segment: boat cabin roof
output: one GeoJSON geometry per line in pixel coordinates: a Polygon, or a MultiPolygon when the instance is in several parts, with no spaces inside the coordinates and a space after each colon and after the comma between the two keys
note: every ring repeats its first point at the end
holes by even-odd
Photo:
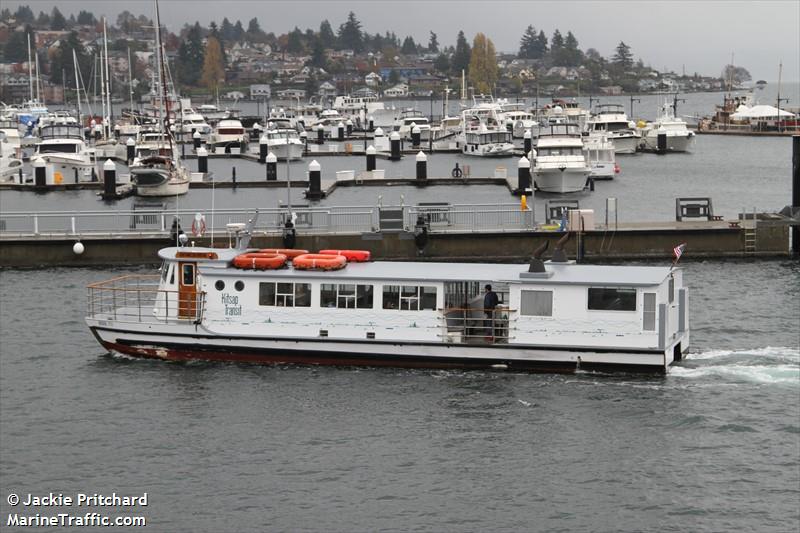
{"type": "MultiPolygon", "coordinates": [[[[295,279],[327,281],[334,283],[350,280],[370,280],[402,284],[406,282],[427,283],[466,281],[481,281],[554,285],[649,286],[660,285],[672,273],[669,267],[603,265],[589,265],[569,263],[546,263],[546,275],[527,275],[528,266],[524,264],[467,263],[379,261],[363,263],[348,263],[344,269],[336,271],[321,271],[297,270],[290,267],[276,270],[248,270],[231,267],[222,269],[242,250],[193,247],[171,248],[160,249],[159,256],[163,259],[172,261],[181,260],[177,253],[196,254],[202,271],[210,275],[280,279],[289,281],[295,279]],[[216,259],[209,260],[201,256],[210,252],[218,254],[216,259]]],[[[183,258],[189,262],[193,258],[183,258]]]]}

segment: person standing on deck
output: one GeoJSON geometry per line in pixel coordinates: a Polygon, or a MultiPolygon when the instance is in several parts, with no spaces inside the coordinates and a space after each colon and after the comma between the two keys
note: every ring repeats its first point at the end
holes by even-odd
{"type": "Polygon", "coordinates": [[[486,320],[485,325],[489,335],[494,335],[493,326],[495,309],[499,303],[499,299],[496,293],[492,290],[492,286],[489,284],[485,284],[484,306],[483,304],[486,320]]]}

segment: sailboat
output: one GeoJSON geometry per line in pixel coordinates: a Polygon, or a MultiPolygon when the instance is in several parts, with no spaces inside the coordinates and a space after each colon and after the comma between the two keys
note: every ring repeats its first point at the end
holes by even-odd
{"type": "Polygon", "coordinates": [[[156,153],[134,161],[130,167],[131,179],[135,186],[137,196],[172,196],[185,194],[189,191],[190,173],[183,165],[179,158],[171,131],[167,124],[170,113],[169,104],[170,100],[167,96],[165,64],[160,32],[160,19],[157,0],[155,1],[156,21],[155,30],[158,83],[163,95],[158,108],[160,123],[168,143],[156,153]]]}

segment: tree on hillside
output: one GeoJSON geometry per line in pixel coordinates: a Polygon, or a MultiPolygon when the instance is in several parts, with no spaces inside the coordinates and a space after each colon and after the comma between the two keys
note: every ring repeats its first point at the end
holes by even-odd
{"type": "Polygon", "coordinates": [[[458,33],[455,50],[451,62],[452,68],[455,73],[460,76],[462,70],[468,70],[469,68],[471,53],[471,49],[465,37],[463,30],[458,33]]]}
{"type": "Polygon", "coordinates": [[[286,51],[293,54],[299,54],[305,52],[304,39],[304,35],[302,31],[296,26],[288,35],[287,38],[286,51]]]}
{"type": "Polygon", "coordinates": [[[41,10],[36,20],[37,27],[42,28],[47,28],[50,24],[50,16],[46,13],[41,10]]]}
{"type": "Polygon", "coordinates": [[[633,64],[633,56],[631,52],[631,48],[622,41],[617,45],[615,54],[611,60],[614,65],[624,70],[629,69],[633,64]]]}
{"type": "Polygon", "coordinates": [[[313,41],[312,45],[311,58],[309,62],[310,65],[318,68],[327,69],[327,58],[325,52],[325,47],[320,36],[317,36],[313,41]]]}
{"type": "Polygon", "coordinates": [[[483,94],[491,94],[498,77],[498,71],[495,48],[491,40],[486,37],[483,33],[479,33],[474,37],[469,67],[469,79],[476,92],[483,94]]]}
{"type": "Polygon", "coordinates": [[[228,63],[225,43],[225,39],[222,37],[221,32],[214,21],[212,21],[209,26],[209,36],[216,38],[219,43],[223,66],[223,69],[228,63]]]}
{"type": "Polygon", "coordinates": [[[417,46],[412,36],[407,36],[404,40],[403,44],[401,48],[401,54],[406,55],[417,55],[417,46]]]}
{"type": "Polygon", "coordinates": [[[221,23],[220,28],[220,34],[223,39],[230,42],[235,40],[234,31],[234,27],[227,17],[224,17],[221,23]]]}
{"type": "Polygon", "coordinates": [[[567,35],[564,41],[564,45],[562,51],[560,65],[571,67],[576,67],[581,65],[583,58],[583,54],[579,47],[577,40],[570,30],[567,35]]]}
{"type": "Polygon", "coordinates": [[[225,73],[219,41],[211,35],[207,40],[204,56],[201,83],[205,86],[214,94],[217,90],[220,84],[225,82],[225,73]]]}
{"type": "Polygon", "coordinates": [[[442,73],[446,73],[450,71],[451,64],[449,55],[445,53],[440,53],[434,61],[434,67],[438,72],[442,73]]]}
{"type": "Polygon", "coordinates": [[[58,47],[53,50],[50,56],[50,65],[51,81],[58,83],[63,82],[71,88],[75,86],[75,80],[73,56],[73,49],[78,60],[79,71],[85,80],[89,78],[90,72],[92,65],[92,60],[82,44],[76,31],[72,31],[65,39],[60,40],[58,47]]]}
{"type": "Polygon", "coordinates": [[[198,22],[190,28],[178,49],[178,59],[176,69],[177,76],[180,82],[185,85],[196,86],[198,83],[204,63],[204,51],[202,43],[201,29],[198,22]]]}
{"type": "Polygon", "coordinates": [[[748,70],[743,67],[739,67],[729,64],[722,69],[721,78],[725,83],[733,82],[734,85],[740,84],[744,82],[752,80],[752,77],[748,70]]]}
{"type": "Polygon", "coordinates": [[[535,54],[537,45],[537,36],[535,28],[531,25],[528,25],[520,41],[520,46],[518,54],[518,57],[522,59],[533,59],[537,58],[535,54]]]}
{"type": "Polygon", "coordinates": [[[14,17],[18,23],[22,23],[29,24],[34,22],[35,18],[33,11],[26,5],[20,5],[14,15],[14,17]]]}
{"type": "Polygon", "coordinates": [[[439,46],[437,34],[430,30],[430,36],[428,46],[428,51],[432,53],[439,53],[439,46]]]}
{"type": "Polygon", "coordinates": [[[553,64],[561,66],[560,61],[563,55],[564,41],[563,36],[557,28],[554,32],[550,42],[550,54],[553,64]]]}
{"type": "Polygon", "coordinates": [[[356,18],[355,14],[351,11],[348,15],[347,20],[339,27],[338,38],[339,46],[343,49],[351,49],[357,53],[363,51],[363,38],[361,28],[361,24],[356,18]]]}
{"type": "Polygon", "coordinates": [[[336,43],[336,37],[328,20],[324,20],[320,23],[319,32],[319,38],[321,42],[322,48],[333,48],[336,43]]]}
{"type": "Polygon", "coordinates": [[[50,18],[50,29],[56,31],[60,31],[66,29],[67,22],[64,16],[57,7],[53,7],[50,18]]]}
{"type": "Polygon", "coordinates": [[[23,31],[12,32],[8,41],[4,47],[4,56],[6,61],[11,62],[25,62],[28,58],[28,36],[30,35],[31,46],[34,46],[35,40],[35,36],[32,27],[28,23],[23,31]]]}
{"type": "Polygon", "coordinates": [[[76,20],[78,25],[95,25],[97,22],[97,18],[92,14],[94,13],[83,10],[81,10],[78,15],[76,20]]]}
{"type": "Polygon", "coordinates": [[[540,30],[539,34],[537,38],[537,51],[542,55],[539,57],[543,57],[549,51],[548,40],[543,30],[540,30]]]}

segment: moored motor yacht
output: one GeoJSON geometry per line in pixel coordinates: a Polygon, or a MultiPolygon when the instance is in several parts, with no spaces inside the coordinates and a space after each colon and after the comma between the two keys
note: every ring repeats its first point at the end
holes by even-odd
{"type": "Polygon", "coordinates": [[[584,135],[583,139],[588,162],[591,168],[591,177],[596,180],[608,180],[613,179],[615,175],[620,173],[620,168],[616,160],[615,150],[613,142],[604,134],[591,133],[584,135]]]}
{"type": "Polygon", "coordinates": [[[539,191],[555,193],[570,193],[582,191],[585,187],[592,170],[587,161],[586,151],[581,134],[576,124],[558,123],[544,127],[540,130],[532,172],[532,176],[539,191]]]}
{"type": "Polygon", "coordinates": [[[91,181],[93,166],[92,155],[83,138],[83,129],[78,123],[69,124],[52,124],[41,128],[40,135],[41,140],[36,145],[35,157],[39,157],[51,166],[56,183],[60,183],[64,180],[91,181]]]}
{"type": "Polygon", "coordinates": [[[19,156],[18,147],[8,142],[3,131],[0,131],[0,181],[18,178],[23,167],[23,163],[19,156]]]}
{"type": "Polygon", "coordinates": [[[659,151],[658,140],[660,135],[663,135],[666,142],[665,148],[667,152],[687,152],[691,150],[696,134],[688,129],[686,121],[680,118],[675,117],[673,105],[666,102],[663,106],[658,118],[655,122],[647,124],[642,133],[642,148],[646,151],[659,151]]]}
{"type": "Polygon", "coordinates": [[[271,121],[267,124],[267,131],[263,134],[262,138],[266,138],[266,142],[268,147],[268,151],[274,154],[278,160],[298,160],[303,156],[304,146],[296,129],[291,127],[287,121],[271,121]]]}
{"type": "Polygon", "coordinates": [[[219,121],[210,138],[209,143],[213,148],[215,152],[220,151],[228,152],[233,147],[238,148],[244,152],[249,143],[249,136],[242,124],[238,119],[226,119],[219,121]]]}
{"type": "Polygon", "coordinates": [[[640,140],[640,136],[628,118],[622,105],[618,104],[599,104],[597,113],[588,119],[587,124],[588,131],[597,133],[600,132],[605,132],[613,143],[617,154],[632,154],[637,151],[640,140]]]}
{"type": "Polygon", "coordinates": [[[375,261],[361,262],[370,254],[344,255],[355,251],[328,251],[324,254],[305,254],[292,250],[259,250],[247,248],[254,225],[252,219],[233,248],[171,247],[160,250],[161,274],[155,276],[129,275],[89,285],[86,323],[98,342],[109,351],[143,358],[292,364],[361,365],[436,368],[478,368],[539,371],[620,370],[663,373],[688,350],[690,338],[688,296],[682,269],[657,266],[614,266],[574,264],[559,248],[551,261],[542,261],[535,253],[530,265],[375,261]],[[484,310],[483,287],[490,284],[500,304],[484,310]]]}

